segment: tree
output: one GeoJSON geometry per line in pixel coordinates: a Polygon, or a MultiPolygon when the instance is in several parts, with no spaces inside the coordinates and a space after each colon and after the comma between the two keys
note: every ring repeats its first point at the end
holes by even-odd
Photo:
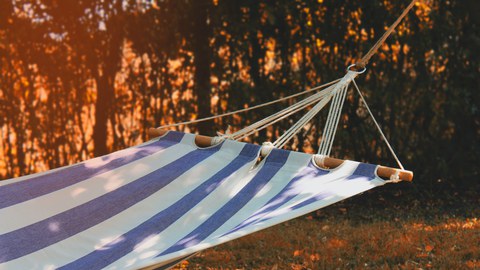
{"type": "Polygon", "coordinates": [[[110,128],[114,138],[118,136],[115,127],[115,119],[113,113],[115,95],[114,82],[122,57],[122,51],[127,21],[127,9],[132,6],[125,6],[123,1],[109,1],[87,0],[85,1],[46,1],[36,2],[52,18],[47,21],[48,31],[61,37],[61,41],[68,45],[81,62],[77,63],[76,69],[86,68],[91,76],[95,81],[96,89],[95,114],[95,122],[93,134],[95,157],[109,152],[107,146],[108,125],[110,121],[110,128]]]}
{"type": "MultiPolygon", "coordinates": [[[[193,15],[192,36],[192,47],[194,54],[194,58],[195,74],[194,78],[195,82],[194,91],[197,97],[198,115],[199,118],[207,117],[211,115],[210,100],[211,85],[210,82],[211,71],[210,73],[211,56],[212,52],[210,46],[211,29],[209,23],[209,7],[212,1],[208,0],[197,0],[191,6],[191,11],[193,15]]],[[[212,134],[212,130],[209,127],[208,123],[203,122],[198,124],[198,131],[202,134],[212,134]]]]}

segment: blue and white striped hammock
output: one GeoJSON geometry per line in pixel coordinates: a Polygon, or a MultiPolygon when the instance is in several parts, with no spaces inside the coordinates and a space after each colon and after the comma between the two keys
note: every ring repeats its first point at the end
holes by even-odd
{"type": "Polygon", "coordinates": [[[257,164],[261,146],[228,140],[206,148],[199,148],[194,142],[195,135],[171,131],[166,135],[137,146],[70,166],[30,176],[0,182],[0,269],[136,269],[154,265],[169,267],[173,263],[199,251],[300,216],[385,183],[376,173],[377,166],[350,161],[346,161],[336,169],[328,170],[317,167],[312,160],[313,155],[274,148],[262,161],[257,164]]]}
{"type": "MultiPolygon", "coordinates": [[[[197,252],[300,216],[383,184],[401,179],[400,173],[406,173],[406,181],[414,175],[404,169],[374,118],[354,80],[362,71],[351,70],[352,64],[343,78],[324,85],[329,87],[285,109],[232,134],[223,135],[213,140],[214,145],[200,149],[195,143],[195,135],[171,131],[163,136],[140,145],[70,166],[20,178],[0,182],[0,270],[61,269],[132,269],[156,267],[166,269],[197,252]],[[318,167],[313,155],[280,149],[312,119],[328,102],[332,100],[319,151],[323,160],[330,152],[349,83],[352,82],[391,152],[402,170],[390,170],[392,179],[384,182],[377,174],[378,166],[345,160],[339,167],[329,170],[318,167]],[[264,151],[266,147],[236,141],[310,106],[314,107],[264,151]],[[258,163],[259,156],[266,157],[258,163]]],[[[404,12],[360,62],[363,67],[415,3],[413,0],[404,12]]],[[[196,122],[208,120],[248,110],[243,110],[198,120],[196,122]]],[[[324,87],[320,86],[291,96],[297,96],[324,87]]],[[[286,98],[250,108],[258,108],[286,98]]],[[[188,124],[184,122],[172,126],[188,124]]]]}

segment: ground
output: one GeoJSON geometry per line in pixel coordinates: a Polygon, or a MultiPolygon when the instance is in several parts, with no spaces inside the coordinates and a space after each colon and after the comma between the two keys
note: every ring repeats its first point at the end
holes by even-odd
{"type": "Polygon", "coordinates": [[[429,192],[410,184],[400,184],[396,186],[389,185],[376,189],[313,213],[202,252],[177,266],[176,269],[430,269],[480,269],[480,197],[475,189],[467,188],[459,191],[449,190],[429,192]]]}

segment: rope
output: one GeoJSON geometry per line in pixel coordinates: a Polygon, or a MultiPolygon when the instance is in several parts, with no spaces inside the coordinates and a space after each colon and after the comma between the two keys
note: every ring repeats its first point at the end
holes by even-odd
{"type": "Polygon", "coordinates": [[[351,71],[349,67],[346,75],[342,79],[336,86],[333,100],[328,113],[327,120],[325,125],[321,143],[319,148],[318,153],[319,154],[327,156],[330,154],[339,120],[346,95],[347,90],[348,86],[353,79],[358,75],[365,71],[357,72],[359,71],[351,71]]]}
{"type": "Polygon", "coordinates": [[[356,62],[356,66],[360,68],[364,68],[368,63],[372,56],[376,54],[378,50],[381,46],[394,30],[412,8],[417,0],[412,0],[412,1],[403,12],[397,19],[387,30],[383,35],[374,45],[362,58],[357,64],[356,62]]]}
{"type": "Polygon", "coordinates": [[[320,100],[324,99],[324,97],[330,94],[334,86],[330,86],[329,88],[325,89],[321,92],[315,94],[281,111],[276,113],[248,126],[243,129],[238,131],[231,135],[231,138],[235,140],[240,140],[269,126],[289,116],[314,104],[320,100]]]}
{"type": "Polygon", "coordinates": [[[377,128],[382,137],[385,142],[391,153],[395,159],[397,163],[402,170],[404,170],[404,168],[402,164],[396,154],[385,135],[384,134],[380,126],[373,115],[365,99],[356,83],[354,79],[352,81],[360,97],[377,128]]]}
{"type": "Polygon", "coordinates": [[[346,94],[346,89],[351,81],[361,72],[348,70],[347,74],[336,84],[323,91],[323,92],[327,92],[330,88],[334,89],[325,98],[319,99],[319,102],[307,113],[280,137],[272,144],[276,147],[281,148],[301,130],[318,112],[324,108],[329,101],[333,98],[333,101],[330,109],[326,128],[329,134],[327,140],[322,140],[322,144],[326,141],[330,146],[330,148],[325,148],[328,153],[331,147],[336,128],[346,94]]]}
{"type": "Polygon", "coordinates": [[[274,104],[283,101],[299,96],[305,94],[321,89],[336,83],[341,79],[338,79],[331,82],[309,89],[308,90],[275,100],[257,105],[252,107],[241,109],[234,111],[225,113],[218,115],[187,121],[172,124],[164,125],[157,128],[163,129],[166,128],[175,127],[183,125],[187,125],[216,119],[228,116],[253,110],[274,104]]]}
{"type": "Polygon", "coordinates": [[[327,96],[326,98],[322,98],[317,104],[288,130],[280,137],[273,143],[274,147],[281,148],[307,124],[331,99],[331,96],[327,96]]]}
{"type": "Polygon", "coordinates": [[[325,133],[325,138],[322,138],[321,146],[318,153],[322,155],[329,156],[332,148],[333,142],[338,125],[347,91],[348,85],[344,86],[335,94],[335,98],[331,105],[328,117],[327,118],[327,124],[325,127],[326,132],[325,133]]]}

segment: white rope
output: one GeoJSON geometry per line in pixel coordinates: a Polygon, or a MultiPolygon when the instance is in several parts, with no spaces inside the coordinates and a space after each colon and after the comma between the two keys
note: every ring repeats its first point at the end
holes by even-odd
{"type": "Polygon", "coordinates": [[[385,135],[384,134],[380,126],[373,115],[365,99],[356,83],[354,79],[353,78],[353,83],[361,99],[370,115],[378,130],[386,144],[397,163],[402,170],[404,170],[404,168],[402,164],[396,154],[385,135]]]}
{"type": "Polygon", "coordinates": [[[333,88],[333,86],[328,87],[328,88],[294,104],[286,108],[281,111],[267,117],[248,126],[243,129],[236,132],[231,135],[231,139],[239,140],[244,138],[277,122],[299,111],[304,109],[322,99],[330,93],[333,88]]]}
{"type": "Polygon", "coordinates": [[[315,106],[280,137],[273,144],[277,147],[281,148],[301,130],[320,110],[324,108],[327,103],[333,98],[332,104],[330,108],[327,124],[325,128],[326,132],[326,138],[323,138],[320,153],[324,155],[329,155],[340,116],[346,94],[346,90],[351,80],[357,76],[360,72],[348,70],[347,74],[337,83],[331,86],[332,90],[330,94],[323,99],[319,100],[318,104],[315,106]]]}
{"type": "Polygon", "coordinates": [[[328,113],[326,125],[325,125],[321,143],[318,152],[318,154],[329,156],[331,152],[332,147],[342,110],[348,87],[351,81],[359,74],[364,72],[351,71],[349,67],[346,75],[342,79],[335,87],[333,100],[328,113]]]}
{"type": "Polygon", "coordinates": [[[333,127],[334,116],[338,102],[339,96],[340,96],[338,91],[337,91],[334,96],[332,102],[330,106],[329,111],[322,136],[322,138],[318,153],[323,155],[327,155],[327,148],[328,142],[330,139],[333,127]]]}
{"type": "Polygon", "coordinates": [[[341,80],[338,79],[331,82],[312,88],[308,90],[275,100],[257,105],[252,107],[241,109],[234,111],[221,114],[209,117],[187,121],[172,124],[164,125],[157,128],[163,129],[166,128],[175,127],[183,125],[187,125],[216,119],[228,116],[253,110],[274,104],[283,101],[299,96],[305,94],[321,89],[336,83],[341,80]]]}
{"type": "MultiPolygon", "coordinates": [[[[302,106],[299,106],[293,109],[289,107],[289,108],[285,109],[285,113],[279,114],[278,116],[272,117],[268,117],[256,123],[262,122],[261,123],[261,125],[258,125],[254,128],[249,128],[249,130],[242,135],[235,138],[238,140],[242,139],[265,128],[282,120],[293,114],[298,112],[316,103],[320,99],[322,99],[324,95],[321,95],[315,99],[311,100],[305,103],[302,103],[302,106]]],[[[327,89],[323,91],[328,91],[328,89],[327,89]]]]}
{"type": "Polygon", "coordinates": [[[322,95],[325,93],[317,93],[286,108],[276,113],[258,121],[232,134],[232,138],[238,140],[245,137],[245,134],[249,134],[252,131],[258,131],[262,127],[271,125],[273,120],[280,120],[308,106],[312,103],[322,95]]]}
{"type": "Polygon", "coordinates": [[[321,99],[320,99],[316,105],[300,119],[291,127],[279,138],[274,142],[274,145],[280,148],[282,147],[310,121],[331,99],[331,94],[321,99]]]}
{"type": "Polygon", "coordinates": [[[331,95],[330,95],[320,100],[308,113],[307,113],[279,138],[273,143],[276,147],[281,148],[292,138],[322,109],[324,108],[326,104],[330,101],[331,97],[331,95]]]}
{"type": "Polygon", "coordinates": [[[332,148],[341,113],[346,95],[348,85],[344,85],[342,89],[335,94],[335,98],[331,106],[331,110],[327,118],[330,120],[326,127],[325,126],[326,132],[326,138],[322,138],[321,146],[324,147],[319,149],[319,154],[329,156],[332,148]]]}
{"type": "Polygon", "coordinates": [[[399,176],[400,176],[400,171],[398,170],[396,170],[395,173],[390,176],[390,179],[385,181],[385,183],[398,183],[402,181],[399,176]]]}

